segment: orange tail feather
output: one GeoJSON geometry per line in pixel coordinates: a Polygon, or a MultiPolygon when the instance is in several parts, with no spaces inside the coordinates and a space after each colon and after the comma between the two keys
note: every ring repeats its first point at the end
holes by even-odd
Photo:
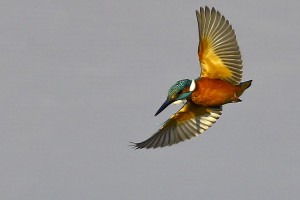
{"type": "Polygon", "coordinates": [[[252,82],[252,80],[251,80],[244,82],[240,83],[240,89],[237,93],[237,96],[240,97],[246,89],[250,87],[252,82]]]}

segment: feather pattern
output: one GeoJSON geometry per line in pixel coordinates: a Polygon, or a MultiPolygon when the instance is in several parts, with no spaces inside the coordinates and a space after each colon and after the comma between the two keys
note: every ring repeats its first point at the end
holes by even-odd
{"type": "Polygon", "coordinates": [[[138,143],[133,143],[134,148],[138,149],[145,148],[154,148],[168,146],[178,143],[182,141],[190,139],[197,136],[205,131],[213,125],[222,114],[222,107],[210,108],[197,105],[191,102],[187,102],[184,106],[167,121],[165,123],[157,132],[148,139],[142,142],[138,143]]]}
{"type": "Polygon", "coordinates": [[[241,56],[235,33],[228,21],[217,11],[214,8],[210,9],[208,7],[202,8],[201,6],[200,11],[196,11],[197,21],[198,21],[199,37],[200,40],[198,49],[198,53],[200,64],[202,68],[200,77],[206,77],[214,79],[220,79],[231,83],[235,85],[239,84],[242,78],[242,68],[243,68],[241,56]]]}

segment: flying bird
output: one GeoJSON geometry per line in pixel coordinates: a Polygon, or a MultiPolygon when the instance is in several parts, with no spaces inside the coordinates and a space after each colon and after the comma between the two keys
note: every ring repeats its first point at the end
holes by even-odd
{"type": "Polygon", "coordinates": [[[198,25],[199,37],[198,54],[201,70],[200,77],[196,79],[184,79],[178,81],[169,89],[166,100],[158,110],[155,115],[156,116],[165,109],[169,105],[181,101],[186,101],[182,108],[169,118],[162,126],[159,130],[148,139],[139,143],[132,143],[133,147],[137,149],[147,148],[153,148],[169,146],[197,136],[205,131],[209,128],[218,120],[222,113],[222,105],[229,103],[241,102],[240,97],[246,89],[250,87],[252,80],[241,82],[243,65],[239,48],[234,30],[227,20],[215,8],[201,7],[200,12],[196,10],[196,14],[198,25]]]}

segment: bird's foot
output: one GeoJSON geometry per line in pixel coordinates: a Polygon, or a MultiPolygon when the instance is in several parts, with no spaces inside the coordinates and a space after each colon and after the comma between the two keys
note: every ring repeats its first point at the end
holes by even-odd
{"type": "Polygon", "coordinates": [[[242,100],[238,98],[238,95],[237,97],[236,92],[233,97],[232,102],[242,102],[242,100]]]}

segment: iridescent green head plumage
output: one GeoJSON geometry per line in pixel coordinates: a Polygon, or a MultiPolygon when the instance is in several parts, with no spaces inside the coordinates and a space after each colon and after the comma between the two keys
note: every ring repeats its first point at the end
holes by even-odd
{"type": "Polygon", "coordinates": [[[188,86],[190,86],[192,81],[188,79],[185,79],[178,81],[172,86],[171,87],[168,92],[168,98],[171,98],[175,96],[176,98],[180,96],[177,96],[182,93],[183,89],[184,89],[188,86]]]}
{"type": "Polygon", "coordinates": [[[185,79],[177,81],[177,82],[169,89],[167,99],[159,109],[156,113],[155,116],[156,116],[161,112],[169,105],[174,102],[180,100],[186,100],[192,93],[192,92],[195,88],[195,84],[194,80],[185,79]],[[189,87],[189,90],[188,90],[184,92],[185,87],[186,88],[189,87]]]}

